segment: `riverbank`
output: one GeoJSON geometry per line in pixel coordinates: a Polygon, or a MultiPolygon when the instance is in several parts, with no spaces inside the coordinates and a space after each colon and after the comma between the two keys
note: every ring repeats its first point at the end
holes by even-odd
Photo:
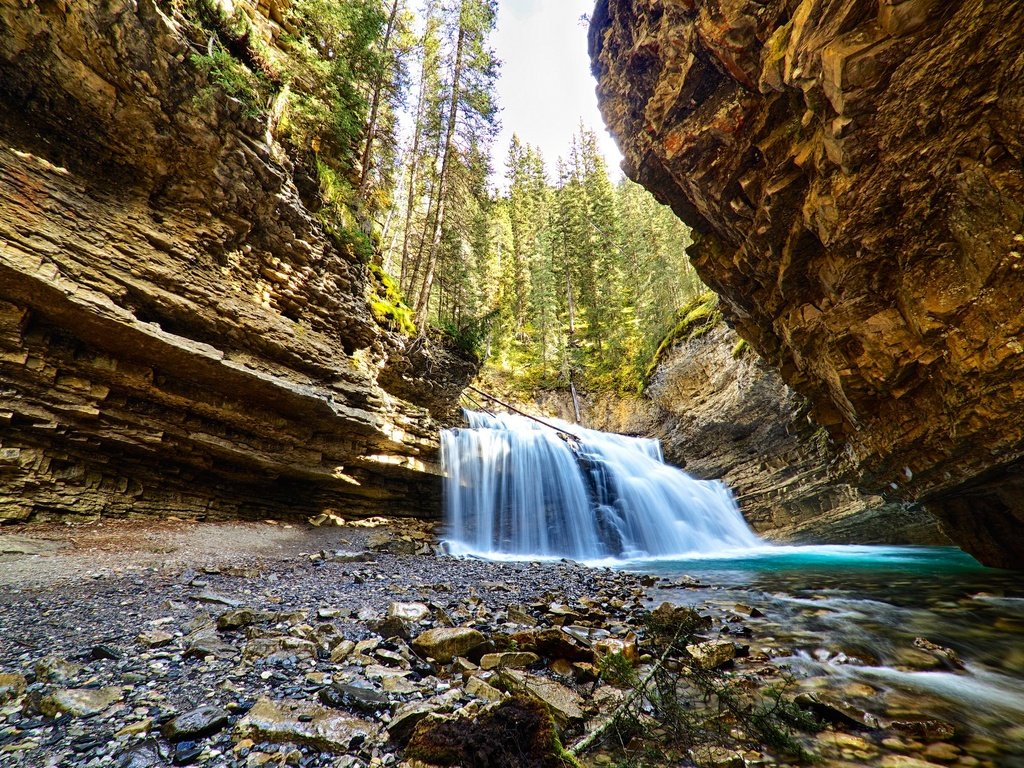
{"type": "MultiPolygon", "coordinates": [[[[759,623],[759,611],[734,603],[660,608],[660,629],[693,623],[685,644],[657,643],[650,611],[667,598],[707,588],[689,580],[596,569],[572,563],[495,563],[440,556],[429,523],[329,524],[300,524],[101,521],[87,526],[13,527],[0,534],[0,763],[6,766],[113,766],[132,768],[174,765],[419,766],[408,753],[469,765],[490,764],[452,747],[452,721],[484,732],[507,693],[544,702],[568,747],[608,720],[660,661],[657,682],[694,697],[678,710],[694,713],[686,733],[647,697],[639,697],[609,733],[621,740],[616,749],[581,751],[582,765],[796,765],[799,751],[827,765],[878,765],[887,768],[1015,765],[1005,745],[964,733],[951,723],[921,716],[869,720],[848,703],[851,690],[823,691],[817,678],[787,685],[788,671],[780,660],[791,655],[759,623]],[[765,745],[766,732],[743,718],[773,684],[820,723],[801,731],[783,717],[772,722],[792,739],[785,747],[765,745]],[[437,732],[445,730],[448,752],[437,751],[437,732]],[[632,662],[618,663],[615,650],[632,662]]],[[[503,708],[524,727],[544,726],[503,708]]],[[[916,649],[940,661],[947,649],[916,649]]]]}

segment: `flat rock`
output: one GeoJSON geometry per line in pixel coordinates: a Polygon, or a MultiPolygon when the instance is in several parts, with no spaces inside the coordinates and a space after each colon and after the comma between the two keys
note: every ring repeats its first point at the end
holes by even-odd
{"type": "Polygon", "coordinates": [[[359,711],[368,714],[374,714],[389,706],[389,699],[386,694],[366,684],[352,683],[344,683],[336,681],[332,685],[320,690],[318,695],[321,702],[332,707],[359,711]]]}
{"type": "Polygon", "coordinates": [[[50,655],[39,660],[35,665],[34,669],[37,679],[57,683],[64,683],[77,676],[83,667],[68,661],[58,656],[50,655]]]}
{"type": "Polygon", "coordinates": [[[546,705],[557,722],[562,726],[583,720],[582,699],[578,694],[561,683],[538,676],[509,669],[498,670],[497,679],[511,692],[523,694],[539,701],[546,705]]]}
{"type": "Polygon", "coordinates": [[[204,705],[179,715],[164,724],[161,730],[162,735],[171,742],[196,739],[208,736],[220,730],[228,723],[229,715],[225,710],[213,705],[204,705]]]}
{"type": "Polygon", "coordinates": [[[541,660],[537,654],[530,652],[502,652],[483,655],[480,662],[480,667],[485,670],[491,670],[501,668],[508,668],[523,669],[536,665],[541,660]]]}
{"type": "Polygon", "coordinates": [[[398,708],[394,714],[387,730],[390,738],[400,744],[407,742],[418,723],[436,711],[436,706],[426,702],[412,702],[398,708]]]}
{"type": "Polygon", "coordinates": [[[62,714],[69,714],[75,717],[87,717],[101,713],[114,703],[123,700],[122,688],[115,686],[92,689],[83,688],[75,689],[61,689],[43,698],[40,703],[40,710],[49,717],[56,717],[62,714]]]}
{"type": "Polygon", "coordinates": [[[137,641],[142,645],[152,648],[162,647],[170,644],[174,639],[174,635],[168,632],[161,630],[151,630],[138,634],[137,641]]]}
{"type": "Polygon", "coordinates": [[[467,693],[478,698],[491,702],[500,702],[505,698],[505,694],[479,677],[474,676],[470,676],[466,681],[464,688],[467,693]]]}
{"type": "Polygon", "coordinates": [[[273,700],[262,696],[239,723],[236,730],[238,736],[279,743],[288,742],[303,744],[324,750],[344,753],[359,747],[364,742],[380,733],[378,725],[345,713],[300,701],[287,699],[273,700]]]}
{"type": "Polygon", "coordinates": [[[16,698],[25,692],[27,684],[26,678],[23,675],[15,673],[0,673],[0,704],[16,698]]]}
{"type": "Polygon", "coordinates": [[[455,657],[466,655],[469,651],[485,642],[485,637],[480,631],[467,627],[454,627],[452,628],[437,628],[426,631],[412,640],[412,647],[420,655],[433,658],[440,662],[445,663],[452,661],[455,657]]]}
{"type": "Polygon", "coordinates": [[[690,654],[695,664],[702,669],[713,669],[721,666],[735,658],[736,654],[735,644],[730,641],[711,641],[703,643],[687,645],[686,649],[690,654]]]}

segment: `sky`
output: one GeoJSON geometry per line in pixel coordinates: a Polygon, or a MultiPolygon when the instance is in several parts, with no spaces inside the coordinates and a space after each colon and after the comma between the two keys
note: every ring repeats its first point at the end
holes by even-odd
{"type": "Polygon", "coordinates": [[[501,75],[497,85],[502,128],[494,146],[494,179],[504,184],[505,160],[513,132],[524,142],[539,147],[552,181],[557,157],[567,157],[573,134],[581,123],[597,132],[601,149],[613,178],[618,177],[621,155],[600,117],[587,49],[587,26],[579,18],[593,11],[594,0],[500,0],[496,31],[492,39],[497,56],[502,60],[501,75]]]}

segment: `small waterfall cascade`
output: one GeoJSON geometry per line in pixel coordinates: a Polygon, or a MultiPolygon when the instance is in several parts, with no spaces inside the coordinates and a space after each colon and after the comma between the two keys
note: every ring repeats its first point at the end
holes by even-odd
{"type": "Polygon", "coordinates": [[[660,445],[656,440],[609,434],[550,419],[548,423],[579,439],[567,439],[555,429],[520,416],[466,411],[470,427],[445,430],[441,434],[442,460],[446,472],[445,509],[448,542],[452,553],[497,557],[566,557],[579,560],[655,558],[688,555],[712,555],[764,545],[745,522],[728,488],[720,481],[700,481],[663,462],[660,445]]]}

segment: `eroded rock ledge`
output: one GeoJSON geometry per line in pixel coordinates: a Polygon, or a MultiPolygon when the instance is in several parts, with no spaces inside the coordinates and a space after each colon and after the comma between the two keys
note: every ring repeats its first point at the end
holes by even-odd
{"type": "Polygon", "coordinates": [[[1024,270],[1024,146],[1019,129],[1024,115],[1024,6],[1014,0],[942,2],[931,0],[763,0],[600,0],[591,23],[591,54],[604,116],[626,155],[626,172],[675,209],[700,235],[691,255],[703,279],[721,295],[729,322],[813,405],[813,416],[841,444],[862,488],[897,499],[924,501],[956,542],[990,564],[1017,567],[1024,561],[1024,487],[1020,480],[1024,438],[1024,270]]]}
{"type": "Polygon", "coordinates": [[[69,514],[145,514],[199,517],[307,514],[329,508],[345,513],[436,514],[439,504],[436,426],[427,407],[441,414],[451,403],[474,366],[429,344],[409,353],[404,340],[377,326],[368,310],[366,268],[329,238],[299,199],[289,161],[264,122],[245,117],[240,102],[195,98],[207,83],[188,59],[189,43],[180,24],[150,0],[101,3],[57,2],[0,4],[0,404],[0,520],[38,519],[69,514]]]}

